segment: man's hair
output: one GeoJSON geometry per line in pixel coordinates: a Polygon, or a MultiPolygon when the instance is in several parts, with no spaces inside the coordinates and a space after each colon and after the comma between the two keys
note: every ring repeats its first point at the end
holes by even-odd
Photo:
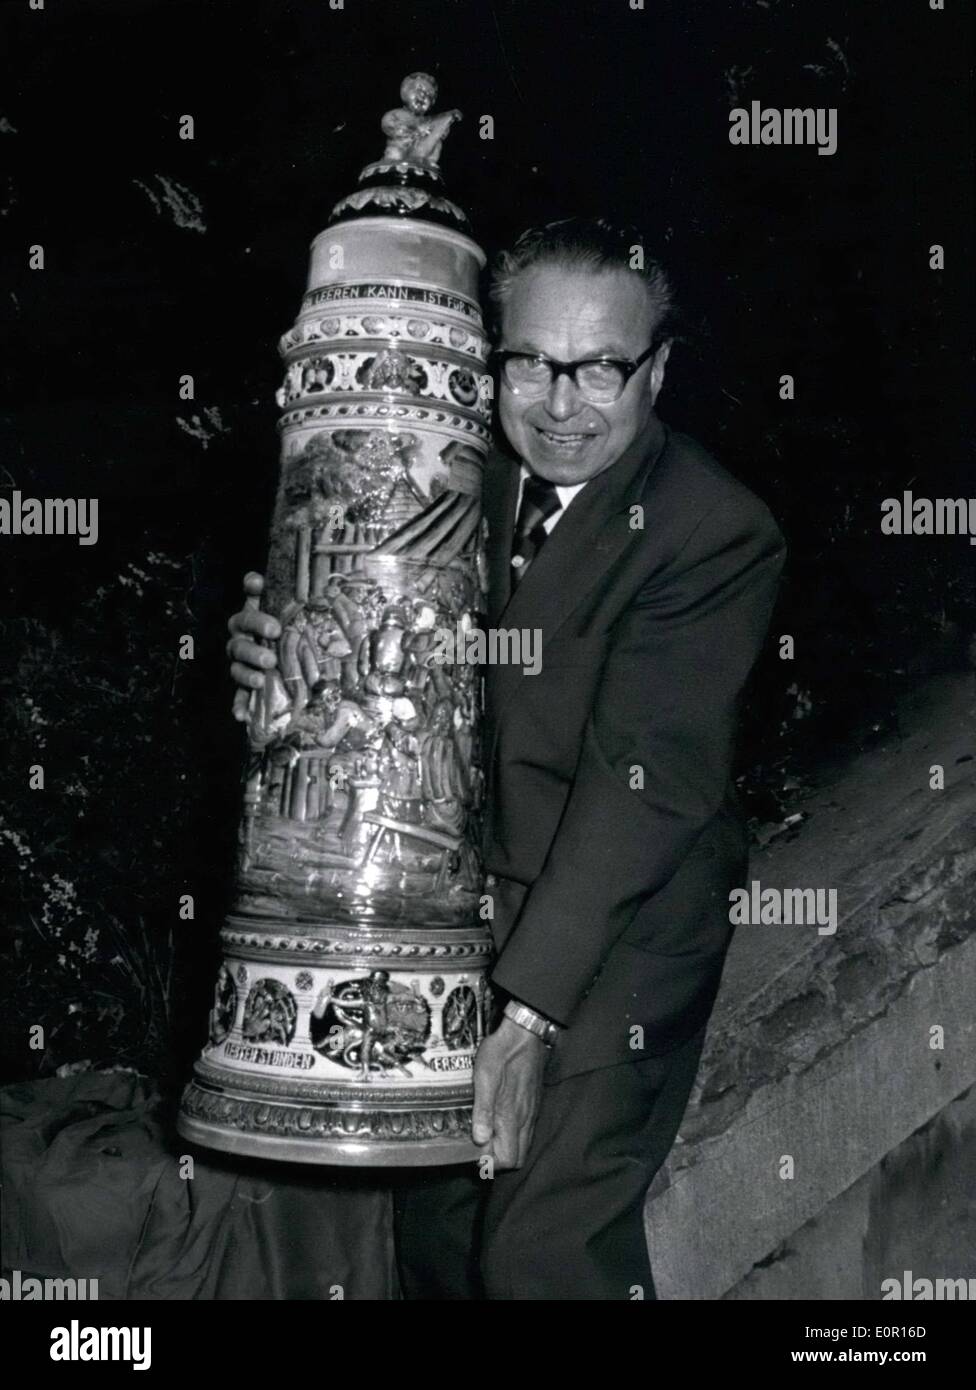
{"type": "Polygon", "coordinates": [[[602,218],[579,218],[575,217],[528,229],[516,241],[513,248],[499,252],[492,267],[489,295],[497,329],[516,276],[531,267],[543,264],[597,272],[620,269],[637,276],[644,282],[652,311],[654,337],[658,342],[672,336],[676,326],[677,314],[671,282],[663,265],[648,253],[646,241],[638,227],[630,224],[616,224],[602,218]]]}

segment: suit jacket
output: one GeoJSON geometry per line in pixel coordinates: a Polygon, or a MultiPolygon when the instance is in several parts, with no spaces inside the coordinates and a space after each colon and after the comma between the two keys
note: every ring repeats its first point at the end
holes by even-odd
{"type": "Polygon", "coordinates": [[[492,979],[500,988],[567,1027],[548,1060],[549,1079],[668,1051],[699,1030],[712,1008],[731,934],[728,893],[746,879],[747,843],[731,780],[737,700],[764,639],[785,554],[784,540],[766,507],[692,440],[654,419],[619,459],[577,494],[513,594],[509,561],[518,486],[518,462],[498,452],[488,460],[485,489],[489,563],[489,625],[542,631],[541,670],[534,676],[511,664],[486,667],[486,858],[498,956],[492,979]]]}

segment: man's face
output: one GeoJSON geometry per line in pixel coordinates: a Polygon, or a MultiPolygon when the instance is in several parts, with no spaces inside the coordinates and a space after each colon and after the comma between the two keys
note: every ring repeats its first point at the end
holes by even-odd
{"type": "MultiPolygon", "coordinates": [[[[514,281],[503,314],[501,348],[539,353],[564,362],[602,356],[636,359],[649,347],[653,336],[652,311],[644,283],[628,270],[595,271],[542,264],[522,272],[514,281]]],[[[499,401],[501,422],[510,443],[534,473],[558,485],[574,485],[588,480],[614,464],[649,421],[662,381],[669,348],[666,344],[631,377],[617,401],[598,405],[587,403],[566,374],[555,378],[547,394],[538,398],[517,395],[501,380],[499,401]]]]}

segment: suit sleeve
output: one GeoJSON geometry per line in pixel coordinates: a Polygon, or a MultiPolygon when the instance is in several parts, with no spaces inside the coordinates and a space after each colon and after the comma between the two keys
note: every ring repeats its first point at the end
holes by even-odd
{"type": "Polygon", "coordinates": [[[748,494],[715,508],[702,519],[665,575],[647,582],[618,623],[594,701],[570,794],[543,870],[526,897],[519,918],[492,975],[502,989],[561,1024],[568,1025],[615,942],[645,902],[671,878],[725,798],[732,769],[738,698],[764,640],[785,555],[784,541],[767,510],[748,494]]]}

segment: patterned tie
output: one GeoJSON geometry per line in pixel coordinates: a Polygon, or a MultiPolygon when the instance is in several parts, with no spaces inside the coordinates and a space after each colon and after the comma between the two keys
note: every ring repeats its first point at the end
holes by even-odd
{"type": "Polygon", "coordinates": [[[521,501],[513,539],[511,569],[512,591],[516,588],[546,539],[545,521],[561,509],[561,503],[558,497],[555,484],[532,473],[524,482],[521,501]]]}

